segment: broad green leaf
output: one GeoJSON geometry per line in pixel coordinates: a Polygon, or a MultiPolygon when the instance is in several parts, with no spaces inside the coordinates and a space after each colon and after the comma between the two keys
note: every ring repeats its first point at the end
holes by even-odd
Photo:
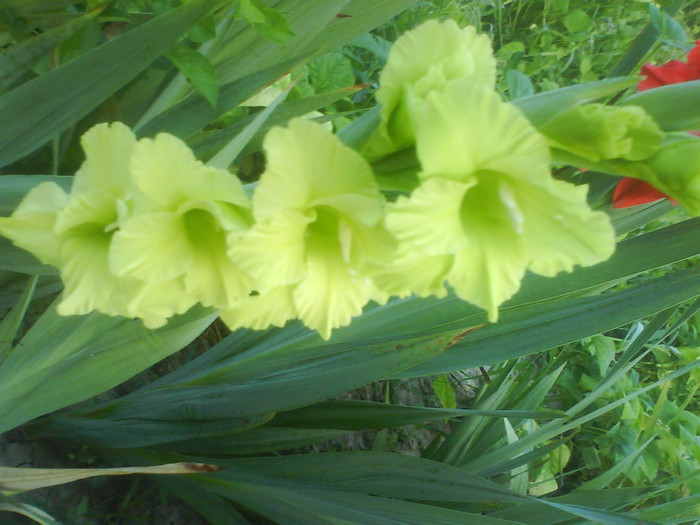
{"type": "MultiPolygon", "coordinates": [[[[700,244],[700,219],[691,219],[663,229],[622,242],[609,260],[592,267],[578,268],[571,273],[549,278],[532,275],[526,276],[521,290],[513,299],[506,303],[503,312],[515,307],[597,288],[604,284],[614,283],[636,274],[696,255],[700,244]]],[[[402,300],[390,301],[387,305],[368,310],[349,327],[339,330],[334,336],[333,342],[348,341],[370,337],[377,338],[379,333],[384,337],[398,339],[410,333],[438,333],[444,330],[461,327],[466,331],[485,322],[485,315],[476,308],[451,295],[444,299],[425,299],[414,297],[402,300]]],[[[315,340],[309,336],[307,345],[317,344],[315,340]]]]}
{"type": "Polygon", "coordinates": [[[682,26],[672,17],[665,11],[653,4],[649,4],[650,24],[659,34],[659,39],[667,42],[684,43],[689,40],[682,26]]]}
{"type": "Polygon", "coordinates": [[[290,42],[294,37],[294,33],[291,29],[284,15],[279,11],[269,7],[259,0],[245,0],[242,6],[246,3],[262,15],[262,20],[257,19],[254,23],[255,29],[264,37],[276,43],[283,44],[290,42]]]}
{"type": "Polygon", "coordinates": [[[612,338],[601,335],[594,335],[588,350],[594,355],[598,364],[601,377],[605,375],[611,362],[613,361],[617,350],[614,340],[612,338]]]}
{"type": "Polygon", "coordinates": [[[234,467],[227,473],[226,469],[209,477],[217,479],[233,479],[232,474],[237,472],[267,476],[271,478],[307,483],[321,483],[329,489],[339,489],[356,493],[369,493],[384,497],[439,501],[484,502],[514,503],[532,501],[528,497],[516,493],[498,484],[448,465],[425,459],[393,453],[368,451],[307,455],[297,454],[267,458],[224,459],[220,462],[222,466],[234,467]]]}
{"type": "Polygon", "coordinates": [[[379,2],[375,0],[354,0],[345,4],[337,11],[348,16],[341,18],[335,18],[311,39],[307,46],[307,50],[318,49],[336,49],[354,40],[364,34],[370,29],[375,27],[388,20],[415,4],[417,0],[386,0],[379,2]]]}
{"type": "Polygon", "coordinates": [[[563,23],[567,30],[572,33],[585,30],[590,26],[590,16],[580,9],[576,9],[568,12],[563,19],[563,23]]]}
{"type": "Polygon", "coordinates": [[[700,494],[690,494],[690,495],[648,508],[636,511],[631,514],[641,518],[652,520],[656,520],[662,523],[683,523],[694,524],[700,510],[700,494]]]}
{"type": "Polygon", "coordinates": [[[13,245],[10,240],[0,236],[0,270],[22,273],[41,275],[58,275],[58,270],[50,266],[44,264],[37,258],[27,251],[13,245]]]}
{"type": "MultiPolygon", "coordinates": [[[[552,506],[574,515],[589,518],[604,518],[604,523],[635,524],[633,519],[588,507],[534,499],[514,492],[490,481],[469,474],[459,469],[428,460],[395,454],[371,452],[350,452],[333,454],[301,455],[221,461],[232,468],[201,478],[206,485],[209,480],[230,481],[232,489],[240,488],[241,483],[264,482],[273,494],[283,488],[303,498],[308,490],[323,483],[326,501],[360,502],[352,509],[359,510],[368,505],[374,510],[373,516],[379,516],[391,521],[363,520],[359,523],[404,523],[404,521],[392,521],[410,511],[417,513],[410,519],[410,523],[480,523],[473,514],[464,513],[458,522],[459,514],[443,513],[436,507],[418,506],[395,498],[407,498],[425,501],[504,502],[531,502],[539,506],[552,506]],[[365,499],[367,492],[381,497],[371,504],[365,499]]],[[[237,499],[238,494],[232,491],[229,497],[237,499]]],[[[225,494],[210,485],[217,493],[225,494]]]]}
{"type": "Polygon", "coordinates": [[[27,72],[31,70],[32,66],[58,45],[72,35],[102,11],[96,10],[90,13],[59,26],[48,30],[40,34],[6,49],[0,55],[0,93],[4,93],[16,85],[27,72]]]}
{"type": "Polygon", "coordinates": [[[223,0],[193,0],[185,5],[156,18],[100,46],[83,56],[33,80],[0,97],[0,117],[4,123],[0,131],[0,167],[10,164],[35,150],[90,112],[103,101],[136,76],[202,17],[215,7],[221,4],[223,0]]]}
{"type": "Polygon", "coordinates": [[[166,55],[175,65],[178,69],[191,83],[198,92],[215,108],[217,104],[219,87],[217,77],[216,70],[206,57],[199,52],[191,48],[184,45],[179,45],[167,51],[166,55]]]}
{"type": "Polygon", "coordinates": [[[140,321],[105,316],[96,313],[86,316],[61,317],[57,315],[53,305],[37,321],[18,344],[21,351],[12,352],[0,367],[0,432],[6,431],[43,414],[73,404],[110,389],[186,345],[202,332],[216,315],[202,308],[193,308],[190,312],[172,319],[169,324],[159,330],[147,330],[140,321]]]}
{"type": "Polygon", "coordinates": [[[312,60],[307,66],[310,82],[317,93],[322,93],[351,86],[355,83],[355,77],[352,65],[347,57],[340,52],[334,52],[312,60]]]}
{"type": "Polygon", "coordinates": [[[330,523],[341,525],[360,523],[364,525],[402,525],[406,523],[417,525],[462,525],[466,523],[477,525],[508,525],[516,522],[499,520],[478,514],[472,514],[438,506],[428,505],[388,498],[379,498],[363,494],[327,490],[322,486],[309,486],[264,480],[251,482],[245,479],[224,482],[217,480],[200,480],[201,484],[206,486],[211,490],[277,522],[300,525],[322,525],[330,523]]]}
{"type": "MultiPolygon", "coordinates": [[[[5,310],[9,310],[15,306],[21,299],[24,292],[27,280],[27,275],[23,273],[11,272],[0,270],[0,311],[5,310]]],[[[50,275],[48,276],[40,276],[33,295],[33,299],[36,299],[59,292],[64,286],[57,275],[50,275]]]]}
{"type": "MultiPolygon", "coordinates": [[[[274,8],[285,15],[286,20],[294,35],[292,39],[282,45],[260,35],[257,28],[243,21],[235,22],[229,33],[231,37],[225,39],[210,58],[217,68],[221,82],[228,83],[275,66],[280,63],[316,53],[322,49],[327,52],[342,44],[327,47],[321,44],[312,47],[308,44],[319,32],[331,22],[347,0],[307,0],[302,3],[292,0],[283,0],[276,2],[274,8]]],[[[369,24],[364,28],[365,32],[375,26],[369,24]]]]}
{"type": "Polygon", "coordinates": [[[695,81],[685,82],[669,85],[647,90],[633,95],[624,99],[620,104],[627,105],[636,105],[641,107],[650,114],[663,130],[670,131],[700,130],[700,79],[695,81]]]}
{"type": "Polygon", "coordinates": [[[529,77],[518,70],[511,69],[506,72],[504,80],[505,80],[505,84],[508,90],[509,98],[512,100],[534,95],[534,87],[529,77]]]}
{"type": "MultiPolygon", "coordinates": [[[[700,267],[687,270],[652,280],[638,286],[621,291],[593,297],[559,299],[505,310],[499,323],[481,328],[448,349],[441,355],[401,373],[401,377],[429,375],[480,366],[537,352],[609,330],[695,297],[700,291],[700,267]]],[[[476,324],[465,319],[465,325],[476,324]]]]}
{"type": "Polygon", "coordinates": [[[240,0],[239,10],[236,14],[251,23],[264,23],[265,17],[264,13],[260,10],[252,0],[240,0]]]}
{"type": "Polygon", "coordinates": [[[455,393],[446,374],[442,374],[431,381],[431,385],[434,392],[443,408],[452,409],[456,408],[456,404],[455,393]]]}
{"type": "MultiPolygon", "coordinates": [[[[99,416],[119,419],[128,414],[139,413],[140,417],[158,420],[180,420],[184,419],[203,420],[246,417],[299,407],[329,398],[380,378],[386,371],[402,369],[442,352],[453,335],[447,334],[405,341],[401,346],[392,343],[376,344],[370,342],[333,345],[323,345],[316,349],[274,349],[267,353],[243,355],[208,373],[193,374],[178,383],[165,385],[135,393],[96,409],[99,416]],[[309,384],[315,384],[313,389],[305,388],[309,384]]],[[[234,337],[219,344],[225,345],[235,341],[234,337]]]]}
{"type": "Polygon", "coordinates": [[[648,204],[620,209],[612,209],[608,212],[613,223],[617,235],[622,235],[641,227],[656,219],[660,218],[666,214],[674,208],[673,204],[667,199],[648,204]]]}

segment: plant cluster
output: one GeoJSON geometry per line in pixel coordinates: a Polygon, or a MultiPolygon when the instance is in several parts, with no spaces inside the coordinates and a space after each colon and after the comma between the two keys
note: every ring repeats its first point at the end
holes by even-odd
{"type": "MultiPolygon", "coordinates": [[[[0,433],[0,448],[21,440],[60,445],[81,468],[42,469],[46,464],[0,466],[0,508],[47,524],[56,522],[20,492],[76,480],[95,489],[75,510],[46,508],[72,521],[133,519],[151,492],[179,498],[209,523],[516,524],[591,522],[627,525],[694,522],[700,505],[697,474],[698,266],[700,196],[699,81],[693,78],[697,54],[680,21],[693,32],[692,2],[620,2],[446,0],[416,3],[410,0],[128,0],[102,1],[6,0],[0,8],[0,216],[0,433]],[[646,89],[635,74],[655,41],[664,42],[658,63],[690,53],[683,61],[641,68],[664,85],[646,89]],[[149,474],[113,485],[97,478],[149,474]],[[119,504],[99,506],[110,485],[119,504]],[[405,396],[406,385],[431,384],[412,396],[405,396]],[[463,377],[471,377],[468,397],[458,391],[463,377]]],[[[159,520],[148,510],[140,521],[159,520]]]]}

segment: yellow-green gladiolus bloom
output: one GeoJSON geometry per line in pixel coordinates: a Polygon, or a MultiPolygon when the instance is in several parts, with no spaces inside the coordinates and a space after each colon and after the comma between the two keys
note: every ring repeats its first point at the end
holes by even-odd
{"type": "Polygon", "coordinates": [[[115,233],[109,255],[109,269],[117,276],[134,278],[144,282],[155,284],[181,279],[188,296],[197,302],[217,308],[229,308],[251,292],[251,280],[227,256],[229,232],[246,230],[250,224],[250,204],[239,180],[226,171],[207,166],[196,160],[190,149],[180,140],[171,135],[163,133],[152,139],[142,139],[135,145],[130,164],[130,175],[137,190],[131,215],[120,224],[119,231],[115,233]]]}
{"type": "Polygon", "coordinates": [[[95,310],[108,314],[142,318],[147,326],[156,327],[165,323],[168,317],[185,311],[196,302],[184,294],[184,286],[177,282],[170,282],[153,285],[136,280],[119,278],[110,271],[108,260],[112,239],[120,224],[128,214],[135,192],[130,175],[130,160],[136,145],[136,138],[128,127],[120,123],[96,125],[83,135],[81,142],[87,158],[74,178],[70,194],[66,195],[58,186],[50,182],[42,183],[30,191],[11,217],[0,221],[0,231],[17,245],[35,254],[41,261],[58,267],[65,288],[57,309],[61,315],[83,315],[95,310]]]}
{"type": "Polygon", "coordinates": [[[517,291],[526,269],[549,277],[561,271],[571,271],[575,264],[591,265],[610,257],[615,245],[614,232],[606,214],[590,210],[586,202],[586,188],[553,179],[549,170],[549,148],[546,140],[513,105],[504,103],[490,88],[467,81],[451,81],[442,92],[435,91],[427,95],[423,112],[417,117],[416,146],[422,170],[419,174],[420,184],[409,197],[402,197],[389,206],[386,219],[389,230],[401,241],[401,257],[377,278],[377,283],[389,293],[404,294],[416,291],[423,295],[444,293],[442,284],[445,279],[460,297],[486,309],[491,321],[497,321],[498,306],[517,291]]]}
{"type": "Polygon", "coordinates": [[[413,144],[416,132],[416,116],[421,110],[424,101],[431,92],[442,90],[449,81],[463,79],[492,88],[496,85],[496,62],[493,56],[490,39],[485,35],[478,35],[474,27],[461,28],[452,20],[441,22],[430,20],[401,36],[392,47],[385,67],[380,76],[376,97],[381,106],[381,126],[369,147],[369,155],[376,155],[401,149],[413,144]]]}
{"type": "Polygon", "coordinates": [[[247,326],[264,327],[266,323],[279,325],[296,316],[327,339],[332,329],[348,324],[353,316],[358,315],[369,300],[383,297],[370,279],[372,269],[383,262],[391,252],[393,241],[382,225],[384,202],[369,166],[361,156],[340,142],[338,138],[317,124],[303,119],[294,119],[286,128],[278,127],[271,130],[263,141],[268,163],[253,196],[253,212],[256,222],[249,231],[241,235],[234,234],[229,253],[232,259],[256,280],[260,296],[246,300],[236,309],[222,313],[222,318],[231,326],[247,326]],[[273,314],[264,311],[274,302],[277,309],[273,314]],[[261,317],[270,316],[265,322],[258,321],[261,317]]]}

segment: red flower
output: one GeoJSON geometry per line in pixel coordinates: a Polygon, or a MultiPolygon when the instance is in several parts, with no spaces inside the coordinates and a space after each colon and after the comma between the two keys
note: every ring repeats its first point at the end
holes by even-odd
{"type": "Polygon", "coordinates": [[[641,70],[641,74],[648,77],[638,84],[638,91],[642,91],[666,85],[696,80],[700,80],[700,41],[696,41],[696,47],[692,49],[688,55],[687,63],[676,60],[672,60],[661,66],[654,66],[650,64],[644,64],[641,70]]]}
{"type": "Polygon", "coordinates": [[[646,182],[632,177],[625,177],[621,179],[616,187],[612,200],[614,208],[624,208],[649,203],[666,198],[670,199],[670,197],[646,182]]]}
{"type": "MultiPolygon", "coordinates": [[[[700,41],[696,41],[696,46],[689,52],[687,62],[683,62],[676,60],[669,61],[661,66],[654,66],[647,63],[642,66],[641,74],[648,77],[638,84],[638,92],[666,85],[696,80],[700,80],[700,41]]],[[[634,178],[624,177],[618,184],[615,190],[612,202],[613,208],[623,208],[653,202],[660,199],[669,197],[648,183],[634,178]]]]}

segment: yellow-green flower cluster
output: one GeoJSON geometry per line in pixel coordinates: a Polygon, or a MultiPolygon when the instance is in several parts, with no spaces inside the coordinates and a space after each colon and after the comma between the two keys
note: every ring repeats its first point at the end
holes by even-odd
{"type": "Polygon", "coordinates": [[[486,309],[490,320],[497,321],[499,306],[516,292],[526,271],[548,276],[604,261],[614,251],[615,234],[606,213],[591,210],[586,201],[587,188],[554,179],[550,171],[550,146],[595,158],[622,158],[631,162],[648,157],[659,147],[660,136],[645,116],[633,109],[619,113],[595,105],[573,112],[590,125],[582,130],[565,119],[551,122],[549,139],[537,131],[515,106],[503,101],[495,91],[495,62],[488,38],[452,22],[431,21],[398,39],[380,79],[381,124],[362,154],[342,144],[338,137],[314,122],[298,118],[269,132],[263,142],[267,164],[250,201],[235,175],[199,163],[185,144],[167,133],[138,141],[123,124],[97,125],[82,137],[86,158],[68,195],[53,183],[43,183],[32,190],[10,218],[0,219],[0,233],[59,269],[66,288],[58,311],[63,314],[81,314],[96,310],[107,314],[141,318],[151,328],[198,303],[218,309],[228,326],[260,329],[296,318],[328,339],[333,329],[348,324],[371,300],[382,302],[392,295],[445,295],[449,286],[460,297],[486,309]],[[387,204],[367,158],[376,159],[412,147],[419,164],[415,188],[387,204]],[[611,123],[604,137],[592,131],[601,120],[611,123]]]}
{"type": "Polygon", "coordinates": [[[230,236],[249,227],[251,222],[250,203],[239,181],[227,172],[203,165],[182,141],[167,134],[137,141],[130,129],[121,123],[96,125],[81,138],[86,160],[75,176],[70,195],[52,182],[41,183],[30,191],[10,218],[0,219],[0,232],[34,254],[43,262],[58,267],[65,287],[57,312],[63,315],[81,315],[96,310],[106,314],[140,318],[151,328],[163,325],[171,315],[182,313],[198,302],[217,308],[227,308],[252,291],[252,282],[227,256],[230,236]]]}
{"type": "Polygon", "coordinates": [[[275,128],[266,136],[267,168],[254,193],[253,208],[239,180],[229,172],[201,164],[183,142],[168,133],[137,141],[132,132],[121,123],[96,125],[81,138],[86,160],[76,175],[69,195],[53,182],[43,182],[31,190],[10,218],[0,218],[0,232],[47,263],[58,267],[66,288],[57,309],[61,315],[80,315],[96,310],[105,314],[139,318],[152,329],[197,303],[218,309],[230,328],[279,326],[296,317],[328,339],[332,329],[349,323],[371,299],[382,301],[389,297],[372,282],[370,272],[388,262],[395,242],[384,227],[384,200],[368,164],[361,155],[342,144],[328,129],[307,120],[295,119],[285,128],[275,128]]]}
{"type": "Polygon", "coordinates": [[[413,138],[420,166],[418,187],[408,196],[402,196],[388,207],[386,222],[391,233],[400,241],[397,258],[375,278],[380,287],[391,294],[445,295],[445,281],[462,298],[487,309],[490,321],[497,321],[499,305],[516,293],[527,270],[547,276],[573,269],[574,265],[591,265],[610,257],[616,243],[612,226],[604,213],[591,210],[586,202],[586,188],[553,179],[550,172],[550,155],[548,142],[513,105],[503,102],[495,91],[495,62],[486,36],[477,36],[472,28],[459,29],[454,22],[428,22],[397,41],[381,79],[377,98],[386,104],[382,112],[382,125],[368,151],[385,151],[388,143],[396,149],[408,146],[413,138]],[[441,52],[439,57],[433,56],[433,42],[450,42],[441,52]]]}

